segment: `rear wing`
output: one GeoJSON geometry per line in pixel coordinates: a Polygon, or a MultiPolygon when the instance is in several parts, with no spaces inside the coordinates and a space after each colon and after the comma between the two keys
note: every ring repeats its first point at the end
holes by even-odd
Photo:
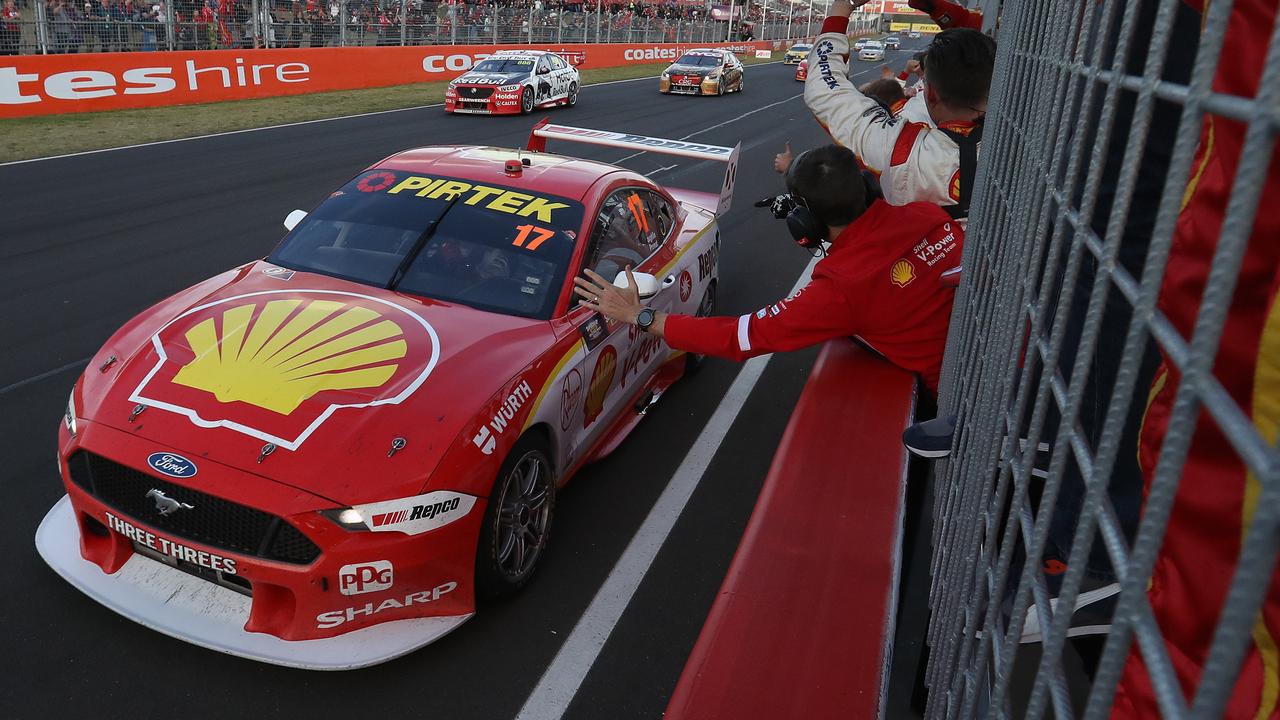
{"type": "Polygon", "coordinates": [[[728,163],[720,192],[717,215],[721,215],[730,209],[741,143],[731,148],[617,132],[574,127],[552,124],[545,118],[533,127],[527,146],[527,150],[545,152],[547,140],[552,139],[626,149],[642,152],[653,152],[703,160],[711,160],[728,163]]]}

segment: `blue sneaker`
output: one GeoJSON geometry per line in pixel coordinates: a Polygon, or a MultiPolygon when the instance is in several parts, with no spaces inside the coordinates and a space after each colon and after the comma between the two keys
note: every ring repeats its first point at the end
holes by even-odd
{"type": "Polygon", "coordinates": [[[905,430],[902,436],[903,443],[909,451],[918,456],[928,458],[942,458],[950,455],[956,424],[956,417],[952,415],[921,422],[912,425],[905,430]]]}

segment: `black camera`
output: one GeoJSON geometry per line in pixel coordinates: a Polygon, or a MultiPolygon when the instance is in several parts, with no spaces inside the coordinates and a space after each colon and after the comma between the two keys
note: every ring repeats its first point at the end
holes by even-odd
{"type": "Polygon", "coordinates": [[[785,193],[776,196],[768,197],[762,199],[754,203],[754,206],[761,208],[768,207],[775,218],[783,221],[798,204],[790,194],[785,193]]]}

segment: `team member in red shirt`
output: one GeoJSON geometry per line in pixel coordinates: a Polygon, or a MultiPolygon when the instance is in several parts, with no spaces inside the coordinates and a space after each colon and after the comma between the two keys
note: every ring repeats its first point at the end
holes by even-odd
{"type": "Polygon", "coordinates": [[[921,374],[930,389],[937,389],[954,293],[940,281],[942,273],[960,264],[964,231],[939,206],[923,201],[895,207],[879,200],[866,207],[864,185],[850,149],[830,145],[803,152],[789,167],[786,186],[800,205],[787,221],[798,241],[810,247],[830,237],[829,255],[815,265],[810,283],[791,297],[743,317],[694,317],[656,312],[641,305],[634,278],[622,289],[590,270],[575,281],[585,304],[614,321],[633,324],[664,339],[674,349],[741,360],[758,355],[807,347],[830,339],[856,336],[899,367],[921,374]]]}
{"type": "MultiPolygon", "coordinates": [[[[1253,218],[1211,372],[1266,443],[1274,446],[1280,433],[1280,239],[1280,216],[1270,208],[1268,199],[1280,194],[1280,150],[1270,146],[1265,175],[1241,176],[1262,186],[1242,189],[1236,180],[1246,160],[1246,139],[1252,126],[1208,111],[1200,122],[1200,140],[1181,202],[1158,305],[1182,338],[1201,333],[1201,301],[1214,272],[1222,265],[1215,257],[1230,230],[1227,219],[1230,206],[1241,193],[1260,192],[1262,199],[1253,218]]],[[[1163,536],[1156,536],[1159,550],[1146,591],[1171,664],[1187,700],[1200,688],[1202,674],[1212,663],[1210,651],[1243,546],[1260,508],[1268,502],[1266,479],[1250,471],[1212,414],[1200,410],[1195,416],[1194,434],[1174,489],[1176,495],[1163,536]]],[[[1280,717],[1280,571],[1248,579],[1266,593],[1253,623],[1234,687],[1221,717],[1237,720],[1275,720],[1280,717]]],[[[1253,98],[1265,104],[1269,49],[1280,15],[1277,0],[1238,0],[1231,5],[1222,47],[1230,48],[1231,60],[1219,62],[1211,88],[1226,97],[1253,98]]],[[[1161,465],[1170,461],[1163,452],[1166,435],[1173,438],[1174,411],[1184,392],[1182,373],[1167,355],[1152,384],[1141,433],[1139,457],[1149,493],[1161,465]]],[[[1157,692],[1135,642],[1131,650],[1113,707],[1112,718],[1146,718],[1160,715],[1157,692]]],[[[1204,11],[1210,3],[1191,0],[1191,6],[1204,11]]],[[[1250,218],[1238,208],[1234,218],[1250,218]]]]}

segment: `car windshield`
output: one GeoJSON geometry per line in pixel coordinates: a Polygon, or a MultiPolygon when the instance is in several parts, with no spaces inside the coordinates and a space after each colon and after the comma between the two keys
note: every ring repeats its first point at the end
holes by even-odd
{"type": "Polygon", "coordinates": [[[505,314],[546,319],[554,312],[583,217],[583,205],[567,198],[527,193],[493,184],[476,184],[460,179],[424,176],[402,171],[375,170],[361,174],[328,198],[288,234],[267,260],[283,267],[328,275],[368,285],[505,314]]]}
{"type": "Polygon", "coordinates": [[[878,42],[873,41],[869,41],[864,45],[864,49],[881,49],[882,45],[878,42]]]}
{"type": "Polygon", "coordinates": [[[803,52],[811,50],[811,45],[802,44],[797,44],[791,48],[791,51],[796,52],[803,52]]]}
{"type": "Polygon", "coordinates": [[[479,63],[472,69],[477,72],[513,74],[518,73],[531,73],[536,61],[526,58],[489,58],[479,63]]]}
{"type": "Polygon", "coordinates": [[[678,60],[676,64],[684,66],[709,67],[715,67],[720,65],[722,61],[721,57],[716,55],[691,53],[683,56],[678,60]]]}

